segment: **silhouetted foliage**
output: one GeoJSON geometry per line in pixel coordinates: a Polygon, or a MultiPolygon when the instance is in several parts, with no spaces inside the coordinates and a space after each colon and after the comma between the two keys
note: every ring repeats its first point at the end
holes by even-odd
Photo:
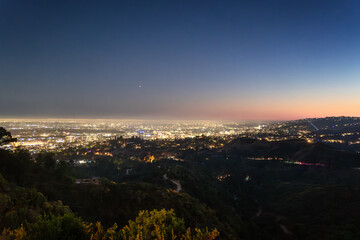
{"type": "Polygon", "coordinates": [[[5,144],[10,142],[14,142],[18,140],[17,139],[12,137],[11,133],[7,131],[2,127],[0,127],[0,145],[5,144]]]}

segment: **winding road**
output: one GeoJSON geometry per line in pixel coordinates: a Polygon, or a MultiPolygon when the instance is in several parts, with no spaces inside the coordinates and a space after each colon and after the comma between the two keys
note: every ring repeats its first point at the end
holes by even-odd
{"type": "Polygon", "coordinates": [[[170,181],[176,185],[176,192],[180,192],[182,189],[182,187],[180,181],[178,180],[169,179],[167,176],[167,174],[164,174],[163,177],[165,180],[169,180],[170,181]]]}

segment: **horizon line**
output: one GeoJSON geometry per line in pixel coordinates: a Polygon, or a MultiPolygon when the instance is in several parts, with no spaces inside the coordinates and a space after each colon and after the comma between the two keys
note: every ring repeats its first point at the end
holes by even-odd
{"type": "Polygon", "coordinates": [[[4,117],[0,117],[0,121],[5,122],[3,121],[16,120],[16,121],[23,120],[46,120],[50,121],[57,120],[80,120],[78,121],[85,120],[105,120],[110,121],[108,120],[127,121],[186,121],[190,122],[192,121],[227,122],[281,122],[294,121],[310,119],[334,118],[346,117],[347,118],[360,118],[359,116],[337,116],[315,117],[307,117],[294,119],[276,120],[257,119],[257,120],[225,119],[187,119],[165,118],[132,118],[110,117],[69,117],[71,116],[65,117],[36,117],[30,116],[32,117],[26,116],[22,117],[16,116],[18,117],[12,116],[6,116],[4,117]]]}

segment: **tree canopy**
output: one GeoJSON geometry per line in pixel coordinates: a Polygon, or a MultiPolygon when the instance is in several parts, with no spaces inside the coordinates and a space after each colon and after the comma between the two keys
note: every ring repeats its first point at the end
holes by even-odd
{"type": "Polygon", "coordinates": [[[2,127],[0,127],[0,145],[2,145],[7,143],[16,141],[16,138],[13,138],[10,132],[6,131],[7,130],[2,127]]]}

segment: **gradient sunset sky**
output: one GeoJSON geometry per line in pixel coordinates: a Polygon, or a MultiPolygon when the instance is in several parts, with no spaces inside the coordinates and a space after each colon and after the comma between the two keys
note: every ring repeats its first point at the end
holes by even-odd
{"type": "Polygon", "coordinates": [[[360,116],[360,2],[355,0],[321,1],[314,0],[252,1],[185,1],[177,0],[155,1],[108,1],[74,0],[68,1],[0,0],[0,117],[86,117],[153,118],[259,120],[288,120],[309,117],[340,116],[360,116]]]}

